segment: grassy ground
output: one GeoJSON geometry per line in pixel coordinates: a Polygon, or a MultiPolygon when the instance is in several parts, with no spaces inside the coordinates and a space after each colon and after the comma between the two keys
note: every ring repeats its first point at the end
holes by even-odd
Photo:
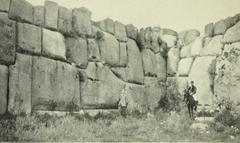
{"type": "Polygon", "coordinates": [[[233,141],[240,140],[240,135],[232,137],[230,132],[222,131],[218,132],[210,126],[207,130],[192,129],[190,128],[192,121],[188,119],[187,114],[183,113],[178,114],[176,113],[163,113],[159,112],[153,117],[132,115],[124,118],[117,114],[107,115],[99,114],[95,117],[91,117],[87,114],[83,115],[69,115],[61,117],[46,114],[44,115],[35,114],[30,116],[20,116],[16,117],[12,116],[5,116],[0,118],[0,140],[3,141],[233,141]]]}

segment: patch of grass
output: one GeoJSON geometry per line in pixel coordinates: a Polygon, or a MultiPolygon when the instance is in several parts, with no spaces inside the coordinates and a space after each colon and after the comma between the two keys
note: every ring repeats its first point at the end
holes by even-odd
{"type": "MultiPolygon", "coordinates": [[[[215,130],[211,127],[205,131],[190,128],[192,121],[188,117],[187,111],[185,110],[176,113],[175,111],[166,113],[158,111],[154,116],[148,117],[147,115],[137,116],[128,116],[127,118],[123,118],[118,114],[106,114],[100,113],[95,116],[91,116],[88,114],[79,115],[69,114],[65,116],[60,116],[45,114],[44,115],[36,114],[16,117],[14,116],[2,117],[0,120],[0,140],[3,141],[87,141],[91,142],[96,141],[116,141],[120,142],[131,141],[232,141],[228,135],[232,135],[230,130],[225,130],[224,132],[215,130]]],[[[236,138],[234,140],[240,139],[235,133],[236,138]]]]}

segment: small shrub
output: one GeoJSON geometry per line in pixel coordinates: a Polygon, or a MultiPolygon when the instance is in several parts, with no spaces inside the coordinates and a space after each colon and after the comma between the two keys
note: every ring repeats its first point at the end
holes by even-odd
{"type": "Polygon", "coordinates": [[[174,82],[170,82],[167,88],[167,90],[166,94],[162,96],[158,103],[158,109],[159,107],[162,111],[166,112],[173,111],[180,111],[181,109],[181,105],[182,101],[181,96],[178,90],[177,91],[177,86],[176,81],[172,81],[174,82]]]}

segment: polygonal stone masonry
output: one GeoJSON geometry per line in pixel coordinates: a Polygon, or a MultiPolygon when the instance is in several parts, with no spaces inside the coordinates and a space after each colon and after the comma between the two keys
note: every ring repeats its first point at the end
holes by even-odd
{"type": "Polygon", "coordinates": [[[33,23],[33,7],[30,3],[25,0],[12,0],[10,5],[9,14],[9,18],[19,21],[31,23],[33,23]]]}

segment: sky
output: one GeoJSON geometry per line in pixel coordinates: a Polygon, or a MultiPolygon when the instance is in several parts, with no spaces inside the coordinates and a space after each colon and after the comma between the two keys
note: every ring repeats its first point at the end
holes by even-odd
{"type": "MultiPolygon", "coordinates": [[[[178,32],[189,29],[197,29],[202,33],[205,25],[211,22],[215,22],[221,19],[227,18],[229,16],[233,16],[238,13],[240,13],[240,0],[51,0],[56,1],[59,5],[64,6],[70,8],[85,7],[92,11],[92,20],[97,21],[104,19],[108,17],[114,20],[118,20],[124,24],[132,24],[139,28],[151,26],[158,26],[162,28],[169,28],[174,30],[178,32]]],[[[35,5],[44,5],[44,0],[26,0],[35,5]]]]}

